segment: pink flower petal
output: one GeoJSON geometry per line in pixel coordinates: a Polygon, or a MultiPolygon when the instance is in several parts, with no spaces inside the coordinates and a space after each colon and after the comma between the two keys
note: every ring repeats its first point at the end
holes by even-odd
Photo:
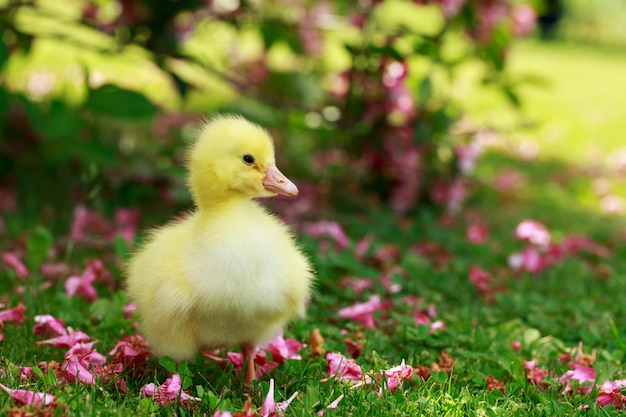
{"type": "Polygon", "coordinates": [[[56,401],[56,397],[50,394],[49,394],[21,389],[11,389],[7,387],[0,383],[0,388],[9,394],[15,402],[21,405],[26,405],[35,407],[46,406],[51,404],[56,401]]]}
{"type": "Polygon", "coordinates": [[[125,314],[126,319],[131,317],[133,312],[137,309],[137,304],[135,303],[129,303],[122,308],[122,310],[125,314]]]}
{"type": "Polygon", "coordinates": [[[51,345],[57,347],[62,347],[69,348],[73,346],[77,343],[86,341],[90,339],[88,335],[80,331],[73,331],[69,327],[70,330],[68,334],[49,339],[42,341],[36,343],[39,344],[46,344],[51,345]]]}
{"type": "Polygon", "coordinates": [[[174,402],[178,399],[182,403],[186,403],[192,401],[196,401],[200,402],[201,398],[191,396],[186,392],[182,390],[182,382],[179,374],[174,374],[169,378],[167,378],[165,382],[157,387],[154,383],[148,384],[141,388],[143,395],[147,397],[153,397],[156,403],[164,406],[169,403],[174,402]]]}
{"type": "Polygon", "coordinates": [[[477,244],[485,242],[489,236],[489,231],[488,227],[485,223],[481,222],[477,222],[469,225],[466,231],[466,238],[468,242],[477,244]]]}
{"type": "Polygon", "coordinates": [[[7,267],[13,269],[16,274],[19,278],[23,279],[27,278],[29,273],[27,268],[20,259],[18,255],[14,252],[2,252],[2,258],[3,264],[7,267]]]}
{"type": "Polygon", "coordinates": [[[63,362],[61,366],[61,370],[65,373],[66,378],[70,381],[77,381],[82,382],[88,385],[94,385],[96,381],[95,377],[92,373],[88,368],[88,364],[80,360],[80,358],[76,356],[71,356],[63,362]]]}
{"type": "Polygon", "coordinates": [[[299,393],[295,392],[289,399],[275,404],[274,397],[274,378],[270,379],[270,384],[269,389],[264,402],[262,406],[259,411],[263,417],[275,417],[283,414],[286,409],[299,393]]]}
{"type": "Polygon", "coordinates": [[[289,359],[300,360],[303,358],[297,353],[306,346],[295,339],[289,338],[285,340],[281,333],[268,342],[267,348],[272,354],[273,360],[280,364],[284,363],[284,361],[289,359]]]}
{"type": "Polygon", "coordinates": [[[340,380],[356,382],[361,381],[363,377],[363,373],[359,365],[357,365],[354,359],[349,359],[339,353],[333,352],[329,352],[326,356],[328,378],[335,376],[336,378],[340,380]]]}
{"type": "Polygon", "coordinates": [[[338,311],[339,316],[350,319],[362,324],[365,327],[369,329],[375,329],[376,325],[374,317],[374,313],[377,311],[381,311],[389,307],[392,303],[381,303],[379,295],[372,295],[367,302],[358,302],[351,306],[343,308],[338,311]]]}
{"type": "Polygon", "coordinates": [[[335,222],[323,220],[305,224],[304,229],[311,237],[330,237],[338,245],[340,249],[344,249],[348,247],[350,243],[349,239],[339,224],[335,222]]]}
{"type": "Polygon", "coordinates": [[[65,327],[65,323],[60,319],[54,317],[50,315],[38,315],[34,317],[34,321],[38,323],[33,329],[33,333],[39,335],[46,337],[53,336],[58,336],[67,335],[67,331],[65,327]]]}
{"type": "Polygon", "coordinates": [[[477,290],[481,293],[489,293],[492,291],[491,284],[491,275],[487,272],[481,268],[475,265],[472,265],[470,270],[469,277],[469,281],[476,286],[477,290]]]}
{"type": "Polygon", "coordinates": [[[545,225],[534,220],[523,220],[516,228],[515,233],[517,238],[521,240],[526,240],[534,245],[541,246],[546,246],[550,243],[551,237],[549,232],[545,225]]]}
{"type": "Polygon", "coordinates": [[[91,302],[95,301],[98,297],[97,291],[93,286],[93,282],[96,280],[97,276],[92,268],[87,267],[81,276],[73,276],[68,278],[65,283],[66,294],[71,297],[74,296],[80,296],[91,302]]]}
{"type": "Polygon", "coordinates": [[[150,356],[150,349],[148,343],[140,335],[133,335],[122,338],[108,354],[113,356],[111,362],[114,364],[122,364],[123,367],[132,368],[137,372],[146,364],[150,356]]]}
{"type": "MultiPolygon", "coordinates": [[[[560,382],[566,384],[564,392],[571,392],[572,388],[570,384],[570,380],[573,379],[577,380],[579,384],[583,384],[585,382],[595,382],[596,378],[596,370],[587,366],[580,365],[576,365],[574,369],[568,371],[560,378],[560,382]]],[[[588,385],[579,387],[579,393],[586,394],[590,393],[593,388],[593,385],[588,385]]]]}
{"type": "Polygon", "coordinates": [[[318,411],[317,415],[322,416],[325,414],[325,410],[328,409],[334,409],[338,407],[340,401],[344,398],[344,394],[341,394],[340,396],[328,405],[325,409],[318,411]]]}
{"type": "Polygon", "coordinates": [[[20,303],[19,305],[13,308],[2,311],[0,311],[0,322],[13,322],[20,323],[24,322],[24,312],[26,311],[26,307],[20,303]]]}

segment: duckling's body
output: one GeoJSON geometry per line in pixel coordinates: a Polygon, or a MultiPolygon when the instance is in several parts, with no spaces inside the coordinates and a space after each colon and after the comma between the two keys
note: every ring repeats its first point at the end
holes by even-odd
{"type": "MultiPolygon", "coordinates": [[[[179,220],[153,232],[148,242],[135,255],[128,265],[128,292],[137,305],[142,330],[156,356],[169,356],[176,360],[192,359],[199,350],[241,345],[247,357],[255,345],[267,340],[283,328],[288,321],[304,314],[306,302],[309,298],[312,275],[309,263],[298,248],[288,227],[251,198],[273,195],[277,192],[293,195],[298,189],[275,168],[273,149],[268,136],[262,129],[240,118],[223,117],[208,123],[190,153],[189,181],[198,209],[183,220],[179,220]],[[241,159],[245,156],[253,156],[254,165],[241,159]]],[[[246,383],[254,376],[254,367],[246,370],[246,383]]]]}

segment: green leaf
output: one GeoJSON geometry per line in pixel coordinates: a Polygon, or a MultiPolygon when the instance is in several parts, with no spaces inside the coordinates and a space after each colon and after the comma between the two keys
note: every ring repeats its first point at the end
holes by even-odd
{"type": "Polygon", "coordinates": [[[430,76],[426,76],[420,84],[418,94],[418,98],[420,107],[425,107],[432,95],[433,86],[432,85],[432,81],[430,76]]]}
{"type": "Polygon", "coordinates": [[[118,87],[112,84],[106,84],[98,88],[89,91],[89,95],[86,104],[87,109],[99,114],[110,116],[129,119],[148,118],[156,114],[159,109],[147,97],[140,93],[118,87]]]}
{"type": "Polygon", "coordinates": [[[433,380],[439,383],[443,383],[447,381],[449,377],[449,375],[445,372],[443,371],[439,371],[441,372],[431,372],[431,376],[435,379],[433,380]]]}
{"type": "Polygon", "coordinates": [[[42,136],[46,139],[68,139],[75,142],[75,138],[80,130],[85,126],[85,120],[81,115],[61,102],[59,101],[53,101],[48,112],[45,127],[41,129],[42,136]]]}
{"type": "Polygon", "coordinates": [[[27,241],[28,265],[31,270],[36,270],[45,260],[52,245],[52,235],[48,230],[42,227],[37,227],[27,241]]]}
{"type": "Polygon", "coordinates": [[[279,21],[273,20],[269,21],[266,21],[261,24],[260,29],[264,42],[267,48],[271,47],[275,43],[281,41],[287,43],[291,50],[299,54],[304,53],[301,40],[296,28],[296,26],[291,27],[279,21]]]}
{"type": "Polygon", "coordinates": [[[37,366],[32,366],[32,371],[40,380],[44,380],[45,376],[42,370],[37,366]]]}
{"type": "Polygon", "coordinates": [[[175,361],[171,358],[166,356],[160,359],[159,364],[165,368],[168,372],[173,373],[177,373],[177,367],[175,361]]]}
{"type": "Polygon", "coordinates": [[[129,257],[130,251],[127,241],[120,235],[116,235],[114,239],[113,244],[114,251],[117,257],[121,260],[125,262],[129,257]]]}
{"type": "Polygon", "coordinates": [[[8,60],[9,56],[9,49],[5,43],[3,39],[0,39],[0,70],[3,68],[8,60]]]}

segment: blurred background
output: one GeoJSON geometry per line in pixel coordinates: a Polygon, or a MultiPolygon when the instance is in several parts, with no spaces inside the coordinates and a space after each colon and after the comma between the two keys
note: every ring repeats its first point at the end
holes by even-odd
{"type": "Polygon", "coordinates": [[[325,211],[346,212],[383,208],[410,215],[428,206],[453,215],[477,197],[492,203],[496,211],[503,202],[480,190],[497,189],[522,198],[538,192],[545,204],[536,210],[573,209],[570,196],[574,189],[580,209],[618,215],[624,210],[623,175],[626,171],[626,2],[619,0],[329,0],[325,1],[199,0],[159,1],[135,0],[0,0],[0,212],[12,214],[1,228],[12,235],[41,222],[54,231],[66,230],[77,207],[90,207],[110,217],[117,208],[142,206],[144,214],[172,213],[172,206],[183,209],[191,206],[184,182],[185,149],[203,118],[215,112],[237,112],[266,127],[276,139],[280,169],[297,180],[303,194],[283,215],[308,216],[325,211]],[[539,182],[544,186],[539,192],[531,186],[539,182]]]}

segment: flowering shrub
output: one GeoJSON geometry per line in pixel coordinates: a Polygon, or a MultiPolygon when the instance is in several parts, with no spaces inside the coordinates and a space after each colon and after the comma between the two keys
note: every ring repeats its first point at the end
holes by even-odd
{"type": "MultiPolygon", "coordinates": [[[[161,162],[163,156],[180,165],[181,140],[170,141],[170,127],[177,131],[211,111],[236,111],[270,128],[282,145],[293,169],[323,185],[312,192],[326,196],[325,184],[332,180],[339,202],[388,201],[397,211],[407,211],[423,200],[441,204],[456,212],[467,195],[465,175],[472,170],[481,151],[481,132],[461,127],[451,131],[463,114],[452,92],[466,62],[478,62],[483,68],[480,82],[496,86],[516,104],[519,100],[503,73],[509,44],[516,37],[530,34],[535,24],[535,9],[522,1],[506,0],[325,1],[321,2],[214,2],[195,0],[156,3],[143,0],[68,1],[66,16],[35,3],[10,3],[4,8],[7,32],[0,70],[7,73],[14,60],[56,38],[55,45],[80,51],[87,43],[97,56],[90,65],[68,61],[59,70],[72,86],[64,84],[60,75],[27,67],[1,87],[0,96],[7,105],[0,110],[0,128],[6,144],[0,148],[3,181],[28,186],[38,177],[44,184],[52,171],[58,188],[62,178],[74,189],[80,173],[82,197],[95,188],[103,195],[117,191],[129,204],[144,196],[147,183],[156,191],[151,197],[172,198],[168,191],[180,172],[161,162]],[[102,62],[128,59],[131,50],[148,52],[131,56],[136,63],[129,77],[107,73],[102,62]],[[58,20],[51,31],[39,32],[33,19],[58,20]],[[67,91],[78,88],[81,99],[68,100],[67,91]],[[143,84],[150,77],[159,78],[154,84],[143,84]],[[145,159],[151,154],[150,169],[146,171],[145,159]],[[152,120],[151,133],[145,129],[147,120],[152,120]],[[144,187],[131,193],[132,184],[144,187]],[[198,108],[198,113],[181,110],[198,108]]],[[[69,205],[50,192],[49,202],[69,205]]]]}

